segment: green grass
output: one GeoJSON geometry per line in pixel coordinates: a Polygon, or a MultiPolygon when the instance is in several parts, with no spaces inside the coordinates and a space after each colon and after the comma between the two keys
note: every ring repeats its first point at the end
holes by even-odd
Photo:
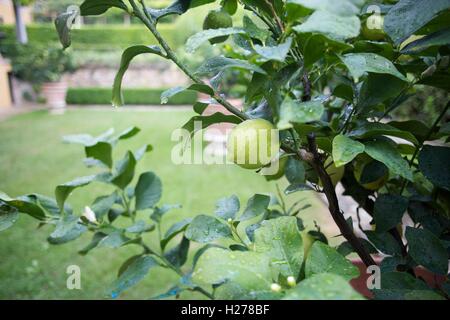
{"type": "MultiPolygon", "coordinates": [[[[146,143],[152,143],[156,149],[139,164],[138,171],[152,170],[162,178],[164,189],[162,203],[180,203],[184,208],[169,213],[164,221],[163,230],[181,218],[202,213],[212,214],[216,199],[236,193],[243,202],[255,193],[275,193],[275,183],[267,183],[261,175],[232,166],[173,165],[170,159],[171,149],[175,142],[170,142],[170,135],[173,129],[180,127],[193,113],[185,110],[159,109],[151,112],[128,109],[108,109],[102,110],[69,110],[63,115],[50,115],[46,110],[19,115],[0,122],[0,189],[13,197],[31,192],[52,195],[55,185],[70,180],[75,177],[91,173],[82,163],[83,151],[80,146],[61,144],[61,136],[76,133],[98,134],[111,127],[122,130],[135,124],[143,130],[138,136],[119,145],[116,155],[120,156],[129,148],[134,150],[146,143]]],[[[67,245],[55,246],[47,245],[46,238],[51,231],[50,227],[37,228],[36,221],[23,214],[14,227],[0,233],[0,299],[101,299],[109,285],[115,278],[119,267],[124,260],[138,252],[138,248],[133,245],[118,249],[95,249],[83,258],[76,252],[90,241],[87,235],[67,245]],[[66,290],[66,267],[74,264],[80,266],[82,274],[82,290],[66,290]]],[[[177,278],[173,272],[155,268],[140,284],[124,293],[121,298],[149,298],[168,289],[177,278]]],[[[323,208],[316,199],[306,192],[289,196],[287,200],[290,204],[301,197],[314,206],[301,213],[309,227],[313,226],[312,220],[324,222],[323,208]]],[[[80,212],[85,204],[89,204],[96,196],[107,192],[102,185],[96,184],[75,192],[69,199],[76,212],[80,212]]],[[[198,298],[199,296],[188,293],[181,298],[198,298]]],[[[150,237],[145,240],[153,247],[156,242],[150,237]]],[[[281,181],[281,187],[285,187],[287,182],[281,181]]]]}

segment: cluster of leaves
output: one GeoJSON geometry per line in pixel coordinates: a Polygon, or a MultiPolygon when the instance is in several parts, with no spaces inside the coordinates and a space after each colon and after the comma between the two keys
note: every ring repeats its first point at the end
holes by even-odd
{"type": "MultiPolygon", "coordinates": [[[[377,7],[384,18],[384,36],[375,40],[366,39],[360,30],[370,15],[371,2],[363,0],[263,0],[229,0],[217,1],[230,14],[235,13],[234,7],[240,5],[246,10],[241,27],[207,29],[193,36],[187,41],[186,50],[192,53],[209,40],[229,37],[226,54],[208,59],[194,73],[182,64],[157,30],[157,23],[163,17],[174,14],[182,14],[193,7],[216,1],[212,0],[175,0],[168,8],[156,9],[147,7],[145,1],[123,0],[98,1],[86,0],[81,7],[81,15],[99,15],[114,7],[123,10],[140,19],[159,42],[159,46],[136,45],[125,50],[113,89],[113,105],[122,105],[121,86],[123,76],[135,55],[150,53],[172,61],[192,79],[193,85],[172,89],[162,94],[162,101],[184,90],[194,90],[210,96],[211,100],[196,103],[193,108],[198,114],[184,126],[190,129],[194,120],[202,120],[204,127],[221,122],[237,123],[253,118],[266,118],[280,129],[283,151],[291,158],[285,174],[291,184],[285,193],[312,189],[323,190],[330,203],[330,211],[347,240],[339,248],[341,253],[347,254],[355,250],[363,257],[364,251],[381,253],[386,256],[382,263],[382,288],[374,291],[377,298],[399,299],[440,298],[449,296],[448,281],[433,292],[421,279],[415,277],[414,268],[421,266],[436,274],[447,277],[450,239],[450,215],[449,126],[440,124],[450,106],[449,102],[431,126],[413,119],[399,121],[391,118],[392,111],[403,107],[418,84],[449,90],[450,77],[449,62],[449,2],[445,0],[421,0],[378,1],[377,7]],[[353,232],[342,220],[334,189],[323,165],[327,162],[345,170],[342,182],[346,195],[351,196],[372,218],[373,230],[364,230],[366,241],[355,239],[353,232]],[[238,110],[223,98],[220,91],[222,76],[231,69],[239,69],[249,74],[244,110],[238,110]],[[203,112],[210,103],[219,103],[234,115],[217,114],[202,116],[203,112]],[[407,225],[401,225],[406,216],[410,219],[407,225]]],[[[298,247],[301,241],[295,228],[295,219],[285,216],[261,222],[255,229],[254,240],[233,249],[211,248],[198,259],[192,278],[214,286],[220,297],[275,297],[273,293],[267,293],[268,279],[277,280],[283,287],[286,277],[293,276],[296,281],[304,279],[287,297],[304,298],[305,292],[320,285],[343,284],[339,292],[344,296],[345,281],[322,275],[313,281],[309,271],[316,269],[346,274],[351,266],[335,267],[334,249],[315,244],[322,252],[306,260],[302,269],[303,258],[288,243],[298,247]],[[285,241],[286,234],[291,234],[290,239],[285,241]],[[316,258],[319,264],[310,265],[316,258]]],[[[186,239],[208,242],[232,234],[233,228],[214,218],[204,216],[192,221],[184,235],[186,239]]],[[[74,14],[68,12],[58,17],[55,23],[64,47],[70,46],[70,31],[67,27],[74,14]]],[[[234,201],[227,201],[227,206],[236,206],[234,201]]],[[[336,297],[328,292],[325,297],[336,297]]]]}
{"type": "Polygon", "coordinates": [[[249,199],[243,212],[239,215],[240,203],[236,196],[220,199],[216,205],[215,216],[201,215],[176,222],[162,233],[161,222],[165,214],[180,205],[159,205],[162,194],[161,180],[152,172],[141,172],[136,185],[130,185],[135,175],[136,163],[153,147],[146,145],[135,151],[127,151],[124,157],[114,164],[112,154],[113,148],[119,141],[131,138],[139,132],[139,128],[133,127],[115,135],[112,129],[96,137],[86,134],[71,135],[64,138],[65,142],[81,144],[84,148],[86,156],[83,162],[89,167],[101,167],[101,172],[94,175],[80,177],[55,187],[55,199],[39,194],[29,194],[14,198],[0,192],[0,232],[9,228],[18,220],[19,213],[26,214],[38,220],[41,225],[53,225],[54,229],[47,241],[53,245],[62,245],[77,239],[87,232],[93,233],[91,242],[78,253],[84,255],[97,248],[109,248],[114,249],[129,245],[142,246],[142,252],[126,260],[119,269],[118,277],[108,291],[108,296],[114,298],[144,278],[155,267],[170,268],[180,276],[179,281],[169,291],[153,298],[160,299],[178,295],[185,290],[198,291],[210,298],[240,298],[245,297],[254,299],[281,298],[301,298],[306,299],[325,298],[361,298],[346,281],[358,275],[357,269],[338,252],[327,245],[325,237],[318,230],[303,234],[309,239],[305,247],[299,230],[304,230],[302,219],[296,217],[305,206],[299,208],[300,201],[288,209],[282,200],[258,193],[249,199]],[[111,185],[115,191],[98,197],[78,215],[66,201],[71,192],[95,182],[111,185]],[[195,252],[192,267],[185,271],[181,268],[186,264],[191,241],[205,245],[195,252]],[[147,244],[143,235],[154,231],[158,233],[159,242],[147,244]],[[274,282],[283,285],[273,289],[274,282]],[[310,247],[316,238],[321,240],[310,247]],[[245,224],[245,236],[241,231],[245,224]]]}
{"type": "Polygon", "coordinates": [[[49,82],[58,81],[65,72],[73,72],[76,68],[73,57],[70,53],[62,51],[60,47],[53,45],[54,46],[35,44],[20,44],[13,41],[3,41],[0,47],[0,52],[6,57],[11,59],[14,75],[20,79],[27,81],[35,85],[39,85],[45,82],[49,82]]]}

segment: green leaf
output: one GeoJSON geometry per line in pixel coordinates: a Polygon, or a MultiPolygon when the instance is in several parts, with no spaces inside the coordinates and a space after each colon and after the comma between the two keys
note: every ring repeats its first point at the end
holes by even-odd
{"type": "Polygon", "coordinates": [[[0,202],[0,231],[3,231],[11,227],[17,220],[19,216],[19,213],[17,209],[1,201],[0,202]]]}
{"type": "Polygon", "coordinates": [[[428,300],[442,299],[442,297],[433,291],[422,281],[405,272],[388,272],[382,274],[381,281],[381,289],[377,289],[372,291],[376,300],[419,300],[423,299],[428,300]]]}
{"type": "Polygon", "coordinates": [[[360,31],[360,20],[355,16],[348,16],[344,17],[325,11],[316,11],[310,16],[309,16],[305,22],[292,28],[298,33],[317,33],[325,35],[329,39],[340,42],[344,42],[345,40],[357,37],[360,31]]]}
{"type": "Polygon", "coordinates": [[[323,104],[319,101],[313,101],[303,102],[297,101],[287,97],[281,105],[280,118],[277,127],[281,130],[287,129],[293,127],[292,123],[306,123],[320,120],[324,112],[324,108],[323,104]]]}
{"type": "Polygon", "coordinates": [[[136,210],[144,210],[149,208],[153,208],[160,200],[162,195],[162,184],[160,179],[152,172],[145,172],[140,175],[135,191],[136,203],[136,210]]]}
{"type": "Polygon", "coordinates": [[[405,236],[408,241],[409,254],[415,262],[433,272],[442,275],[447,275],[448,269],[448,254],[446,249],[438,238],[431,232],[425,229],[407,227],[406,230],[405,236]]]}
{"type": "Polygon", "coordinates": [[[195,217],[188,227],[185,232],[185,237],[192,241],[202,243],[206,243],[211,242],[220,238],[231,237],[231,230],[228,225],[225,224],[218,219],[211,216],[204,215],[200,215],[195,217]]]}
{"type": "Polygon", "coordinates": [[[101,221],[102,219],[109,211],[116,202],[119,197],[117,193],[115,192],[110,195],[106,196],[103,196],[96,198],[90,208],[95,214],[98,221],[101,221]]]}
{"type": "Polygon", "coordinates": [[[412,172],[407,161],[403,159],[397,149],[390,144],[389,142],[381,140],[374,140],[376,141],[365,142],[365,151],[368,155],[374,159],[379,161],[386,165],[393,173],[401,176],[408,180],[413,181],[413,177],[412,172]]]}
{"type": "Polygon", "coordinates": [[[280,44],[276,46],[265,46],[255,45],[254,49],[263,59],[265,61],[270,61],[274,60],[275,61],[283,62],[285,61],[291,47],[292,43],[292,38],[288,38],[285,42],[280,44]]]}
{"type": "Polygon", "coordinates": [[[206,116],[202,116],[200,115],[192,117],[188,122],[183,125],[183,129],[187,130],[192,136],[198,131],[206,128],[213,124],[220,123],[230,123],[239,124],[243,120],[234,115],[226,115],[219,112],[214,113],[214,114],[206,116]]]}
{"type": "Polygon", "coordinates": [[[435,18],[442,11],[449,8],[450,4],[448,0],[423,0],[419,1],[413,0],[402,0],[397,2],[384,18],[384,30],[397,45],[398,45],[435,18]]]}
{"type": "Polygon", "coordinates": [[[341,61],[345,64],[355,81],[359,79],[367,73],[389,74],[398,78],[404,81],[408,81],[406,77],[398,71],[392,62],[382,56],[372,53],[351,53],[341,56],[341,61]]]}
{"type": "Polygon", "coordinates": [[[118,230],[109,234],[101,239],[98,245],[99,249],[101,247],[113,248],[112,249],[118,248],[130,243],[131,239],[125,236],[122,231],[118,230]]]}
{"type": "Polygon", "coordinates": [[[269,259],[266,255],[249,251],[244,252],[227,250],[218,248],[210,248],[200,256],[196,264],[192,278],[195,283],[211,285],[224,283],[226,281],[238,284],[245,292],[256,291],[265,291],[270,290],[271,280],[271,271],[269,265],[269,259]]]}
{"type": "Polygon", "coordinates": [[[283,299],[286,300],[360,300],[364,298],[354,290],[350,285],[347,280],[335,274],[325,273],[321,274],[317,274],[310,277],[301,282],[294,288],[288,291],[283,299]]]}
{"type": "Polygon", "coordinates": [[[136,127],[137,126],[133,126],[126,129],[113,138],[112,137],[112,142],[115,142],[119,140],[125,140],[133,137],[139,133],[141,131],[140,128],[136,127]]]}
{"type": "Polygon", "coordinates": [[[405,46],[401,51],[402,54],[418,54],[423,51],[432,47],[442,46],[450,44],[450,28],[449,28],[427,35],[422,38],[412,42],[405,46]]]}
{"type": "Polygon", "coordinates": [[[123,105],[124,103],[121,87],[122,87],[122,80],[125,73],[128,68],[130,63],[132,59],[138,55],[145,53],[150,53],[165,57],[163,53],[159,47],[155,46],[135,45],[126,49],[123,53],[121,59],[120,67],[115,77],[113,88],[112,102],[113,106],[118,107],[123,105]]]}
{"type": "Polygon", "coordinates": [[[419,168],[424,175],[435,185],[450,191],[450,170],[449,166],[450,152],[450,148],[446,147],[437,146],[425,145],[421,151],[419,155],[419,168]]]}
{"type": "Polygon", "coordinates": [[[301,184],[305,183],[305,170],[304,166],[302,162],[293,157],[289,157],[285,168],[285,175],[290,184],[301,184]]]}
{"type": "Polygon", "coordinates": [[[87,157],[90,158],[98,160],[109,168],[111,168],[113,163],[112,154],[112,146],[110,143],[106,142],[99,141],[94,145],[85,147],[85,152],[87,157]]]}
{"type": "Polygon", "coordinates": [[[245,32],[252,38],[256,39],[264,43],[269,36],[270,36],[270,32],[268,30],[264,29],[261,28],[254,23],[252,19],[247,16],[244,16],[243,20],[243,24],[245,32]]]}
{"type": "Polygon", "coordinates": [[[244,60],[234,59],[229,58],[221,56],[209,59],[204,63],[197,69],[196,74],[200,76],[211,74],[216,74],[220,72],[230,68],[234,68],[252,71],[263,74],[266,74],[266,72],[258,66],[250,63],[244,60]]]}
{"type": "Polygon", "coordinates": [[[213,89],[209,86],[205,84],[194,84],[187,87],[183,87],[179,86],[169,89],[165,91],[161,94],[161,104],[167,104],[169,101],[169,99],[181,92],[188,90],[191,90],[199,92],[212,96],[214,95],[214,93],[213,89]]]}
{"type": "Polygon", "coordinates": [[[241,221],[249,220],[250,219],[265,213],[270,203],[270,196],[258,194],[257,194],[253,196],[248,200],[246,208],[239,219],[241,221]]]}
{"type": "Polygon", "coordinates": [[[314,188],[306,184],[302,183],[296,183],[288,186],[284,191],[285,194],[288,195],[296,192],[305,191],[314,191],[314,188]]]}
{"type": "Polygon", "coordinates": [[[29,215],[34,218],[39,220],[43,220],[46,218],[46,214],[36,197],[36,195],[29,195],[21,196],[15,199],[11,198],[4,193],[0,192],[0,201],[5,203],[10,206],[16,209],[20,213],[24,213],[29,215]]]}
{"type": "Polygon", "coordinates": [[[188,39],[186,43],[186,51],[189,53],[194,53],[201,45],[209,40],[217,37],[233,35],[234,34],[245,34],[245,30],[241,28],[219,28],[217,29],[209,29],[201,31],[195,34],[188,39]]]}
{"type": "Polygon", "coordinates": [[[338,167],[342,166],[350,162],[359,154],[363,153],[365,149],[365,145],[348,137],[343,135],[337,135],[333,140],[332,155],[335,166],[338,167]]]}
{"type": "Polygon", "coordinates": [[[151,217],[152,220],[158,223],[160,223],[162,218],[165,214],[171,210],[181,208],[181,205],[176,204],[174,205],[167,205],[167,204],[160,207],[155,207],[153,210],[153,212],[150,217],[151,217]]]}
{"type": "Polygon", "coordinates": [[[397,241],[393,237],[390,233],[383,233],[383,234],[372,231],[365,231],[365,233],[372,245],[377,249],[383,253],[389,255],[401,255],[401,249],[397,241]]]}
{"type": "Polygon", "coordinates": [[[255,231],[254,250],[267,255],[270,259],[271,267],[276,273],[286,277],[292,276],[296,278],[299,275],[304,256],[303,243],[297,225],[297,219],[294,217],[280,217],[280,218],[263,221],[260,228],[255,231]]]}
{"type": "Polygon", "coordinates": [[[240,207],[240,203],[238,197],[235,195],[231,195],[233,196],[223,198],[218,200],[216,203],[216,207],[215,214],[219,217],[225,220],[230,219],[234,219],[239,211],[240,207]]]}
{"type": "Polygon", "coordinates": [[[367,78],[364,82],[361,89],[357,107],[358,113],[366,115],[372,109],[369,107],[373,107],[390,99],[395,98],[406,88],[408,84],[404,81],[394,76],[388,74],[384,74],[370,73],[367,78]]]}
{"type": "Polygon", "coordinates": [[[189,248],[190,242],[187,238],[183,237],[179,245],[178,245],[170,250],[164,255],[168,262],[169,261],[173,266],[177,267],[181,267],[186,262],[189,248]]]}
{"type": "Polygon", "coordinates": [[[111,178],[110,182],[123,190],[132,180],[134,176],[136,161],[132,152],[128,151],[123,159],[118,162],[116,166],[116,171],[111,178]]]}
{"type": "Polygon", "coordinates": [[[91,250],[97,247],[100,242],[100,241],[107,235],[101,232],[96,232],[93,236],[91,242],[85,247],[78,252],[80,255],[84,255],[88,254],[91,250]]]}
{"type": "Polygon", "coordinates": [[[382,233],[386,232],[395,227],[402,221],[402,218],[408,207],[409,200],[402,196],[391,194],[382,194],[377,197],[374,207],[374,218],[376,225],[376,231],[382,233]]]}
{"type": "Polygon", "coordinates": [[[362,139],[366,139],[375,137],[383,135],[390,136],[398,137],[409,141],[417,145],[419,144],[418,140],[415,137],[411,132],[401,130],[388,124],[377,122],[365,122],[364,124],[360,125],[355,129],[349,132],[348,136],[353,138],[362,139]]]}
{"type": "Polygon", "coordinates": [[[133,286],[143,279],[148,273],[150,269],[159,265],[158,261],[154,257],[150,255],[143,255],[133,260],[132,262],[113,284],[110,293],[111,297],[114,298],[118,297],[122,292],[133,286]]]}
{"type": "Polygon", "coordinates": [[[58,206],[59,207],[62,212],[63,210],[65,201],[72,192],[74,190],[77,188],[85,186],[96,180],[97,176],[95,175],[90,175],[92,176],[88,176],[77,178],[69,182],[59,185],[55,188],[55,196],[58,206]]]}
{"type": "Polygon", "coordinates": [[[295,15],[300,16],[304,16],[310,13],[314,10],[326,11],[340,16],[353,16],[359,14],[359,8],[353,1],[349,0],[317,0],[313,1],[309,0],[287,0],[287,6],[293,6],[291,10],[295,10],[300,11],[295,15]]]}
{"type": "Polygon", "coordinates": [[[196,113],[200,115],[204,114],[203,113],[209,105],[209,103],[202,102],[198,102],[194,104],[193,108],[196,113]]]}
{"type": "Polygon", "coordinates": [[[165,8],[161,9],[157,9],[147,8],[148,13],[158,22],[160,19],[166,16],[174,14],[179,15],[180,15],[186,12],[191,6],[191,1],[193,0],[175,0],[172,4],[165,8]]]}
{"type": "Polygon", "coordinates": [[[145,154],[152,151],[153,150],[153,146],[149,144],[146,144],[137,150],[134,154],[136,160],[138,161],[142,159],[145,154]]]}
{"type": "Polygon", "coordinates": [[[77,11],[73,10],[73,11],[63,13],[58,16],[55,20],[55,26],[58,33],[59,39],[64,49],[68,48],[71,44],[71,28],[78,14],[77,11]]]}
{"type": "Polygon", "coordinates": [[[192,219],[190,218],[186,218],[172,225],[167,231],[162,239],[160,243],[162,250],[164,250],[166,246],[169,242],[172,239],[177,235],[182,232],[184,232],[189,225],[192,221],[192,219]]]}
{"type": "Polygon", "coordinates": [[[320,241],[315,241],[311,248],[305,263],[305,276],[308,278],[316,274],[326,273],[330,273],[338,275],[347,280],[350,280],[359,276],[358,268],[356,267],[348,260],[340,254],[333,248],[332,248],[320,241]]]}
{"type": "Polygon", "coordinates": [[[145,221],[141,220],[138,220],[132,225],[126,228],[125,231],[130,233],[139,234],[152,231],[155,229],[155,225],[153,224],[146,224],[145,221]]]}
{"type": "Polygon", "coordinates": [[[55,229],[50,235],[47,239],[49,243],[57,245],[58,244],[63,244],[71,241],[76,239],[82,235],[83,233],[87,231],[87,227],[79,223],[79,217],[72,215],[68,215],[66,216],[62,216],[58,221],[55,229]]]}
{"type": "MultiPolygon", "coordinates": [[[[398,129],[402,131],[408,131],[412,133],[420,142],[424,141],[426,139],[430,129],[427,125],[420,121],[416,120],[408,120],[406,121],[392,121],[388,123],[387,124],[398,129]]],[[[409,140],[409,137],[408,139],[405,140],[409,140]]]]}
{"type": "Polygon", "coordinates": [[[82,16],[100,15],[104,13],[111,8],[117,8],[122,9],[128,12],[128,8],[126,4],[121,0],[85,0],[80,7],[80,12],[82,16]]]}

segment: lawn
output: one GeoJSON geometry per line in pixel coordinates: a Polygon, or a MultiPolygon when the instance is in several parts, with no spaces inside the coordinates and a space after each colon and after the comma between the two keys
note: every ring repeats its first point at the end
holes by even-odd
{"type": "MultiPolygon", "coordinates": [[[[236,193],[243,204],[254,193],[276,193],[276,183],[267,183],[263,177],[231,165],[212,166],[192,165],[175,165],[170,161],[171,149],[176,143],[170,140],[171,132],[182,125],[192,114],[189,110],[159,109],[148,111],[125,109],[115,110],[106,108],[101,110],[83,109],[71,109],[63,115],[50,115],[46,110],[19,115],[0,122],[0,190],[12,196],[35,192],[51,196],[56,185],[82,175],[92,174],[92,169],[85,168],[81,161],[84,155],[81,146],[63,144],[60,139],[63,135],[77,133],[98,134],[112,127],[119,131],[135,124],[143,130],[138,136],[118,146],[117,155],[121,156],[128,149],[134,150],[146,143],[151,143],[155,149],[139,164],[138,172],[152,170],[162,178],[164,188],[162,203],[179,203],[184,207],[168,214],[163,226],[163,231],[176,220],[202,213],[212,215],[216,199],[236,193]]],[[[38,229],[36,221],[22,215],[16,225],[0,234],[0,299],[94,299],[105,298],[106,289],[115,278],[119,267],[124,260],[138,252],[139,248],[133,245],[114,250],[108,249],[95,249],[86,256],[80,256],[76,252],[90,241],[90,236],[85,236],[69,244],[58,246],[48,245],[46,238],[52,230],[49,226],[38,229]],[[68,290],[66,286],[66,267],[74,264],[80,266],[82,274],[82,290],[68,290]]],[[[141,298],[146,299],[167,290],[176,276],[170,271],[155,268],[140,284],[121,295],[122,299],[141,298]]],[[[308,227],[313,228],[313,219],[322,224],[329,221],[321,203],[311,193],[298,193],[287,197],[286,202],[291,203],[303,197],[312,207],[300,213],[308,227]]],[[[101,193],[103,185],[96,184],[73,194],[68,200],[77,212],[101,193]]],[[[181,298],[194,298],[199,296],[184,294],[181,298]]],[[[288,182],[282,180],[279,187],[284,188],[288,182]]],[[[198,245],[191,249],[191,256],[198,245]]],[[[148,240],[151,246],[152,236],[148,240]]]]}

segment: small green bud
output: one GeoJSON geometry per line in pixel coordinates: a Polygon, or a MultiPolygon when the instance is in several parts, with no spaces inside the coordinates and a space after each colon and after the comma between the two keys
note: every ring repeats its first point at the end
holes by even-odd
{"type": "Polygon", "coordinates": [[[290,275],[287,279],[287,282],[290,287],[295,287],[297,283],[296,284],[296,280],[295,277],[291,276],[290,275]]]}
{"type": "Polygon", "coordinates": [[[280,285],[276,283],[272,283],[270,289],[271,287],[271,291],[275,292],[279,292],[281,291],[281,287],[280,285]]]}

